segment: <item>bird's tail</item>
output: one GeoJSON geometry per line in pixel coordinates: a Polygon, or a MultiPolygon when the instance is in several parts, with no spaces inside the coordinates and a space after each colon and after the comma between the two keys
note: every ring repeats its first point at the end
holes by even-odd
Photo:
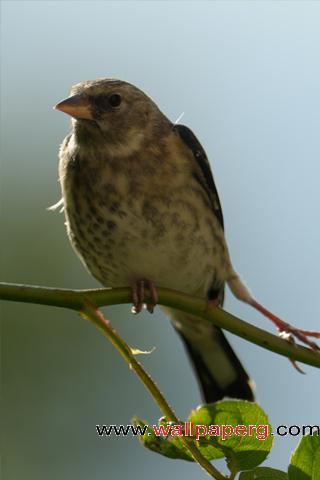
{"type": "Polygon", "coordinates": [[[191,360],[206,403],[212,403],[226,397],[230,397],[254,401],[254,396],[252,382],[233,350],[222,331],[208,322],[184,313],[171,310],[170,314],[173,325],[181,337],[191,360]]]}

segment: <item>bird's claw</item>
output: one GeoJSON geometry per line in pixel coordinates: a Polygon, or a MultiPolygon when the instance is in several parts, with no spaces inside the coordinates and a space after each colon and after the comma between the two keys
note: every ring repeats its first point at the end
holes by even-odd
{"type": "Polygon", "coordinates": [[[132,288],[132,299],[133,305],[130,311],[134,314],[140,313],[145,306],[150,313],[153,313],[155,307],[158,302],[158,294],[155,285],[152,281],[141,279],[136,282],[132,288]],[[145,287],[149,289],[150,294],[151,298],[151,303],[145,304],[144,300],[145,296],[145,287]]]}
{"type": "MultiPolygon", "coordinates": [[[[288,324],[284,323],[283,326],[284,329],[278,326],[279,333],[279,337],[283,339],[293,345],[296,345],[295,337],[307,345],[313,350],[319,351],[320,349],[316,343],[309,340],[308,337],[308,333],[317,333],[315,332],[309,332],[292,327],[288,324]]],[[[293,366],[299,373],[304,374],[305,372],[302,368],[298,366],[297,362],[294,360],[289,358],[289,360],[293,366]]]]}
{"type": "Polygon", "coordinates": [[[284,330],[279,330],[279,332],[278,336],[282,339],[294,345],[296,345],[296,342],[292,333],[284,330]]]}
{"type": "Polygon", "coordinates": [[[295,338],[299,340],[303,343],[307,345],[313,350],[319,351],[320,349],[316,343],[308,339],[308,337],[320,338],[320,332],[313,331],[309,331],[296,328],[285,322],[275,315],[269,311],[263,306],[255,300],[253,299],[250,303],[253,307],[261,313],[272,321],[277,328],[279,332],[280,337],[292,343],[296,343],[292,340],[295,338]]]}
{"type": "MultiPolygon", "coordinates": [[[[290,332],[283,330],[279,330],[279,337],[284,340],[293,345],[296,345],[296,341],[293,334],[290,332]]],[[[292,365],[299,373],[304,374],[305,374],[304,370],[300,367],[299,366],[295,360],[289,358],[289,360],[292,365]]]]}
{"type": "MultiPolygon", "coordinates": [[[[296,345],[296,339],[300,340],[303,343],[315,351],[320,351],[319,346],[315,342],[311,341],[308,337],[320,338],[320,332],[313,331],[309,331],[296,328],[285,322],[276,316],[256,301],[257,300],[252,299],[250,303],[253,307],[259,311],[265,316],[271,320],[277,328],[279,333],[280,338],[281,338],[293,345],[296,345]]],[[[305,373],[297,364],[295,360],[289,359],[294,368],[300,373],[304,374],[305,373]]]]}
{"type": "Polygon", "coordinates": [[[295,337],[303,343],[307,345],[313,350],[319,351],[320,350],[319,346],[307,337],[312,336],[320,338],[320,334],[316,332],[310,332],[293,327],[283,321],[283,325],[278,325],[279,334],[280,338],[282,338],[290,343],[296,344],[295,337]]]}
{"type": "Polygon", "coordinates": [[[305,374],[305,372],[302,368],[298,366],[297,362],[295,360],[289,359],[289,360],[292,365],[299,373],[304,374],[305,374]]]}

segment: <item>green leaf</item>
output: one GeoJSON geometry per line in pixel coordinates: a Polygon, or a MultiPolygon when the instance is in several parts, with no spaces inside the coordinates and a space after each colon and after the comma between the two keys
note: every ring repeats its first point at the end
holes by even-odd
{"type": "Polygon", "coordinates": [[[209,460],[216,458],[211,455],[212,448],[221,450],[227,459],[227,463],[230,470],[233,474],[240,471],[253,469],[263,462],[268,455],[272,447],[273,439],[270,425],[266,414],[258,405],[252,402],[236,400],[237,401],[223,401],[201,406],[196,410],[192,412],[188,420],[193,424],[195,429],[194,436],[198,442],[198,447],[202,454],[209,460]],[[207,427],[207,434],[204,432],[207,427]],[[202,428],[198,426],[206,426],[202,428]]]}
{"type": "Polygon", "coordinates": [[[260,467],[253,470],[242,472],[239,478],[239,480],[288,480],[288,478],[287,473],[272,468],[264,467],[260,467]]]}
{"type": "MultiPolygon", "coordinates": [[[[190,461],[195,461],[191,455],[181,442],[180,437],[176,437],[161,435],[157,435],[152,427],[148,426],[148,427],[144,435],[139,436],[139,439],[143,446],[150,450],[160,454],[167,457],[174,459],[180,459],[190,461]]],[[[140,419],[136,417],[132,418],[132,423],[136,426],[138,425],[142,427],[146,426],[146,423],[140,419]]],[[[171,430],[171,424],[164,421],[159,421],[158,428],[159,426],[160,430],[162,425],[165,429],[161,430],[165,432],[166,425],[170,425],[171,430]]]]}
{"type": "Polygon", "coordinates": [[[289,480],[319,480],[320,476],[320,436],[316,435],[310,435],[303,437],[298,446],[292,455],[288,471],[289,480]]]}

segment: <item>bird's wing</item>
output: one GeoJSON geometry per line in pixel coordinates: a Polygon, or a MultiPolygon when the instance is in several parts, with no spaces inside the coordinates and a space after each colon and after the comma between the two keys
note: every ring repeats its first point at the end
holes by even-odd
{"type": "MultiPolygon", "coordinates": [[[[182,338],[187,351],[190,357],[203,393],[204,400],[208,403],[214,402],[226,396],[250,400],[254,400],[254,395],[249,377],[220,329],[210,324],[203,323],[202,327],[199,331],[199,319],[193,318],[181,312],[173,311],[171,317],[174,326],[182,338]],[[194,331],[191,325],[197,325],[198,330],[194,331]]],[[[173,129],[187,147],[192,151],[195,162],[198,167],[194,171],[194,176],[207,194],[209,201],[222,229],[224,228],[222,209],[211,170],[205,151],[196,137],[190,129],[183,125],[175,125],[173,129]]],[[[214,289],[209,290],[208,299],[220,298],[220,305],[223,305],[224,288],[222,284],[218,290],[214,289]]]]}
{"type": "Polygon", "coordinates": [[[191,129],[183,125],[177,124],[173,126],[173,131],[177,133],[186,146],[192,151],[195,160],[199,167],[200,167],[199,172],[195,172],[195,176],[207,193],[213,208],[213,210],[223,230],[224,227],[222,209],[210,166],[207,156],[203,148],[191,129]]]}

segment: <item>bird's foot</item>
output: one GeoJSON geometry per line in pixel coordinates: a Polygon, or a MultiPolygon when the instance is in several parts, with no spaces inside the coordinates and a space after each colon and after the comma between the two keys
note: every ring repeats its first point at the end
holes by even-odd
{"type": "MultiPolygon", "coordinates": [[[[300,329],[296,328],[285,322],[278,317],[273,314],[255,300],[251,300],[250,304],[265,316],[271,320],[277,328],[279,333],[279,336],[283,339],[294,345],[296,344],[296,339],[309,346],[313,350],[320,351],[319,346],[315,342],[311,341],[308,337],[320,338],[320,332],[310,331],[300,329]]],[[[304,374],[305,373],[298,365],[295,360],[289,359],[294,368],[300,373],[304,374]]]]}
{"type": "Polygon", "coordinates": [[[314,350],[320,350],[319,346],[315,342],[311,341],[308,337],[320,338],[320,332],[313,331],[309,331],[296,328],[285,322],[278,317],[273,314],[256,301],[252,299],[251,305],[265,316],[271,320],[277,328],[279,332],[279,336],[284,339],[291,343],[295,343],[295,338],[307,345],[314,350]]]}
{"type": "Polygon", "coordinates": [[[158,295],[156,287],[154,282],[144,279],[140,279],[133,285],[132,290],[132,299],[133,305],[131,309],[132,313],[137,314],[141,312],[145,305],[144,299],[145,297],[145,288],[149,289],[151,299],[151,303],[146,304],[147,310],[151,313],[153,313],[155,307],[158,302],[158,295]]]}
{"type": "MultiPolygon", "coordinates": [[[[234,272],[227,281],[228,285],[233,293],[237,298],[250,305],[261,313],[270,320],[271,320],[278,330],[279,336],[295,346],[297,339],[315,351],[319,352],[320,350],[317,344],[308,338],[309,337],[320,338],[320,332],[303,330],[294,327],[280,319],[255,300],[252,296],[249,290],[238,275],[234,272]]],[[[299,372],[304,373],[297,365],[294,360],[289,359],[293,365],[299,372]]]]}
{"type": "Polygon", "coordinates": [[[206,303],[205,312],[207,312],[212,308],[219,308],[217,307],[221,306],[221,299],[218,297],[212,299],[208,299],[206,303]]]}

